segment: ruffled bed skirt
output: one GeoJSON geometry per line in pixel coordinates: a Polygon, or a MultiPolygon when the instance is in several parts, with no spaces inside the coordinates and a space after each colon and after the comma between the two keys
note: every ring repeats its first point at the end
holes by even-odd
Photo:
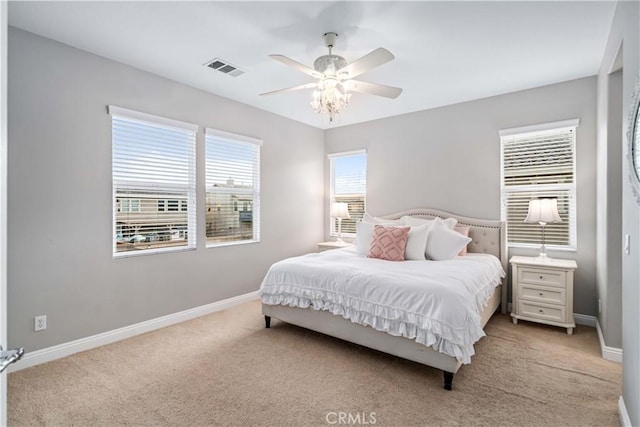
{"type": "Polygon", "coordinates": [[[260,292],[263,303],[269,305],[283,305],[293,307],[328,311],[360,325],[367,326],[394,336],[402,336],[432,348],[437,351],[454,357],[463,364],[469,364],[474,353],[473,344],[485,335],[482,328],[480,314],[492,295],[495,289],[500,283],[500,279],[494,279],[479,289],[475,296],[476,307],[468,311],[466,328],[456,328],[418,313],[413,313],[356,298],[319,289],[304,288],[297,285],[263,283],[260,292]]]}

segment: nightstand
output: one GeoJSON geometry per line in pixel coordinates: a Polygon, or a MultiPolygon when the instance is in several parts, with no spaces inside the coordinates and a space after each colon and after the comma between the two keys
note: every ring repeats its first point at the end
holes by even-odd
{"type": "Polygon", "coordinates": [[[512,270],[512,323],[517,324],[518,320],[524,320],[542,323],[567,328],[567,334],[572,335],[575,324],[573,313],[573,280],[574,272],[577,268],[576,262],[572,260],[556,259],[542,260],[531,257],[515,256],[510,259],[512,270]]]}
{"type": "Polygon", "coordinates": [[[327,250],[338,249],[346,247],[353,246],[351,243],[343,242],[329,241],[324,242],[318,243],[318,252],[322,252],[327,250]]]}

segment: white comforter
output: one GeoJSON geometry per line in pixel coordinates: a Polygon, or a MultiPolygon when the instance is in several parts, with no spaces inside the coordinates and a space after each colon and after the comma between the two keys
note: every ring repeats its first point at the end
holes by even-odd
{"type": "Polygon", "coordinates": [[[446,354],[457,358],[461,363],[470,363],[470,358],[474,353],[473,344],[485,335],[481,326],[480,314],[494,290],[505,274],[500,262],[495,256],[483,254],[470,254],[447,261],[414,261],[394,262],[364,257],[351,248],[309,254],[283,260],[272,265],[259,288],[263,303],[270,305],[285,305],[302,308],[312,307],[317,310],[325,310],[355,322],[395,336],[404,336],[446,354]]]}

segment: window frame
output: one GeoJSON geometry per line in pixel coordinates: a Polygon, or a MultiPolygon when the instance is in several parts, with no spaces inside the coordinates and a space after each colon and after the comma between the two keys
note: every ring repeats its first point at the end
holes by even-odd
{"type": "MultiPolygon", "coordinates": [[[[251,189],[237,188],[226,190],[222,187],[217,191],[239,194],[252,194],[252,200],[251,208],[252,216],[252,239],[248,239],[220,242],[210,242],[205,230],[205,248],[212,248],[257,243],[261,242],[261,169],[263,140],[248,136],[233,133],[211,128],[205,128],[204,154],[204,167],[205,171],[204,186],[204,207],[205,223],[206,225],[207,202],[207,196],[209,189],[206,176],[207,164],[207,148],[209,136],[232,143],[245,144],[252,145],[257,148],[257,159],[256,170],[253,171],[253,183],[251,189]]],[[[237,212],[237,199],[235,205],[237,212]]]]}
{"type": "MultiPolygon", "coordinates": [[[[329,225],[329,233],[330,237],[337,237],[338,233],[336,223],[330,215],[331,207],[335,200],[335,169],[333,160],[338,158],[365,154],[365,187],[363,195],[362,193],[363,199],[364,210],[366,213],[366,199],[367,177],[368,155],[366,149],[359,149],[357,150],[353,150],[342,152],[332,153],[327,156],[329,163],[329,174],[330,178],[329,185],[329,201],[327,213],[329,225]]],[[[356,233],[345,232],[343,229],[342,233],[342,237],[354,238],[356,237],[356,233]]]]}
{"type": "MultiPolygon", "coordinates": [[[[111,221],[112,229],[112,255],[114,259],[152,255],[164,253],[178,252],[195,250],[197,246],[197,219],[196,188],[197,184],[196,177],[196,152],[198,125],[110,105],[106,108],[111,118],[111,126],[112,136],[111,140],[112,156],[111,174],[112,184],[112,217],[111,221]],[[187,165],[188,181],[185,190],[188,208],[186,213],[187,225],[187,232],[186,245],[140,249],[123,251],[117,251],[118,211],[117,199],[122,196],[117,192],[113,161],[114,143],[113,135],[114,123],[114,118],[127,121],[160,128],[187,132],[189,141],[187,165]]],[[[160,195],[157,200],[163,199],[166,203],[167,198],[160,195]]],[[[139,212],[142,212],[142,202],[140,198],[139,212]]],[[[159,207],[156,201],[155,206],[159,207]]]]}
{"type": "MultiPolygon", "coordinates": [[[[568,231],[569,241],[568,245],[546,244],[547,250],[576,252],[577,248],[577,143],[577,129],[580,123],[580,119],[572,119],[535,125],[499,130],[500,144],[500,187],[501,221],[507,222],[507,197],[508,193],[529,192],[536,192],[543,193],[553,191],[567,191],[569,199],[568,208],[569,227],[568,231]],[[572,183],[558,184],[547,184],[505,185],[505,139],[524,136],[539,133],[559,134],[573,129],[572,164],[572,172],[573,178],[572,183]]],[[[509,233],[507,228],[507,243],[509,247],[517,248],[540,249],[540,243],[509,242],[509,233]]]]}
{"type": "Polygon", "coordinates": [[[121,198],[120,201],[119,213],[137,213],[141,212],[141,199],[137,198],[121,198]],[[129,202],[125,205],[124,203],[125,201],[129,202]],[[136,202],[134,210],[134,200],[136,202]]]}

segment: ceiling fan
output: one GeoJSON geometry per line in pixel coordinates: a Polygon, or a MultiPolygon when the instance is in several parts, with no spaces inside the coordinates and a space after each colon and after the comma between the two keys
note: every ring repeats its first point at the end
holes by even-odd
{"type": "Polygon", "coordinates": [[[366,93],[393,99],[399,96],[403,89],[399,88],[356,80],[354,78],[374,68],[395,59],[392,53],[383,48],[378,48],[349,64],[342,56],[332,54],[332,50],[335,44],[338,34],[334,32],[328,32],[323,35],[326,45],[329,50],[329,54],[318,57],[314,62],[314,68],[308,67],[283,55],[273,54],[270,57],[284,64],[292,67],[318,80],[317,81],[260,94],[264,96],[306,89],[314,89],[311,105],[316,113],[326,113],[331,121],[347,106],[352,92],[366,93]]]}

